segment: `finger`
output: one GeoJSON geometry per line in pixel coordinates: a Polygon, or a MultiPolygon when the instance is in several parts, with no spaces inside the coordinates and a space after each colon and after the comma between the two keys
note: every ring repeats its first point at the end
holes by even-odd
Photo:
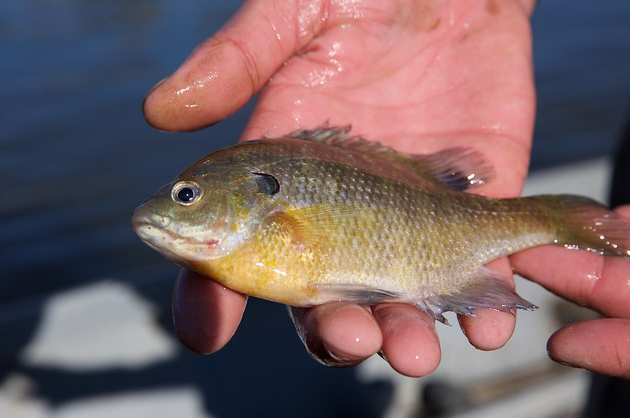
{"type": "Polygon", "coordinates": [[[183,344],[193,351],[206,354],[215,352],[222,348],[231,338],[238,327],[244,311],[247,299],[245,295],[235,292],[200,274],[186,270],[182,270],[176,282],[173,299],[173,315],[178,337],[183,344]]]}
{"type": "MultiPolygon", "coordinates": [[[[520,252],[511,256],[510,259],[517,273],[540,284],[557,295],[570,300],[580,305],[588,306],[607,316],[630,318],[630,287],[628,283],[630,268],[630,259],[618,257],[604,257],[583,251],[568,251],[562,248],[546,246],[520,252]]],[[[618,213],[625,217],[630,216],[630,206],[620,207],[618,213]]]]}
{"type": "Polygon", "coordinates": [[[549,356],[554,360],[563,364],[586,369],[601,374],[626,378],[630,378],[630,320],[620,319],[598,319],[578,323],[565,327],[553,334],[548,343],[549,356]]]}
{"type": "Polygon", "coordinates": [[[382,339],[380,331],[368,308],[346,303],[329,303],[309,309],[290,308],[290,312],[298,333],[311,356],[323,364],[331,366],[350,366],[360,363],[380,350],[382,339]]]}
{"type": "Polygon", "coordinates": [[[430,318],[413,306],[404,304],[381,304],[372,308],[376,320],[381,329],[383,340],[381,352],[393,369],[404,375],[412,377],[419,377],[427,375],[436,369],[440,362],[441,352],[439,341],[434,325],[434,319],[430,318]]]}
{"type": "Polygon", "coordinates": [[[517,273],[540,284],[552,292],[581,306],[587,306],[607,316],[630,318],[630,288],[628,282],[630,267],[630,261],[618,258],[604,257],[582,251],[572,251],[551,247],[543,247],[525,251],[511,257],[517,273]]]}
{"type": "Polygon", "coordinates": [[[511,312],[504,312],[487,309],[476,309],[474,317],[468,316],[459,316],[459,322],[462,330],[472,345],[478,349],[486,351],[495,350],[504,346],[513,334],[516,321],[515,313],[511,312]]]}
{"type": "Polygon", "coordinates": [[[198,129],[212,124],[228,116],[244,105],[269,79],[274,72],[292,55],[304,45],[322,22],[318,11],[294,10],[299,7],[299,2],[269,1],[247,1],[221,30],[198,47],[187,59],[176,72],[157,85],[148,95],[144,103],[144,113],[148,122],[156,128],[169,131],[181,131],[198,129]]]}
{"type": "MultiPolygon", "coordinates": [[[[475,347],[481,350],[494,350],[503,346],[509,339],[512,335],[514,331],[516,320],[515,311],[505,312],[488,309],[477,309],[474,316],[460,316],[458,317],[461,328],[471,344],[475,347]]],[[[513,288],[514,284],[512,278],[512,271],[506,258],[502,258],[489,263],[488,267],[500,273],[504,276],[506,281],[510,280],[510,284],[513,288]]]]}

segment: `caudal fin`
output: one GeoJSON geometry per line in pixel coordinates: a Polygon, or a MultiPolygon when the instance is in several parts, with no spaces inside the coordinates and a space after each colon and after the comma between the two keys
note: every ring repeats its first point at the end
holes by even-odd
{"type": "Polygon", "coordinates": [[[549,195],[538,197],[547,209],[548,215],[555,220],[558,227],[558,237],[554,243],[573,249],[583,249],[604,255],[630,257],[630,221],[624,219],[598,202],[588,198],[572,195],[549,195]]]}

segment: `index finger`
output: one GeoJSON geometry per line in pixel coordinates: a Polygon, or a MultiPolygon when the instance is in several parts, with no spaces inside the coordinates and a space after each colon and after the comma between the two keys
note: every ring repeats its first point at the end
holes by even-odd
{"type": "Polygon", "coordinates": [[[324,10],[318,10],[314,13],[306,14],[304,9],[312,10],[295,2],[273,2],[250,1],[244,3],[226,25],[194,50],[182,65],[173,74],[156,85],[147,95],[143,107],[146,119],[154,127],[168,131],[184,131],[200,129],[222,120],[246,104],[253,95],[265,85],[273,74],[296,52],[306,45],[319,30],[323,20],[321,16],[324,10]]]}

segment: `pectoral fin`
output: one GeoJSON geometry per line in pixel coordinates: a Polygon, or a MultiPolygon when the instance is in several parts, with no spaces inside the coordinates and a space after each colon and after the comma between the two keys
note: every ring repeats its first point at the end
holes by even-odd
{"type": "Polygon", "coordinates": [[[313,205],[299,208],[292,208],[271,214],[266,223],[275,225],[291,236],[291,241],[300,245],[311,247],[315,244],[325,245],[333,241],[333,237],[345,233],[348,226],[360,223],[366,224],[374,221],[375,214],[370,211],[350,206],[313,205]]]}
{"type": "Polygon", "coordinates": [[[291,244],[297,247],[306,245],[313,240],[309,226],[307,225],[298,218],[284,211],[273,213],[267,220],[267,224],[269,228],[275,229],[281,231],[284,236],[291,242],[291,244]]]}
{"type": "Polygon", "coordinates": [[[371,306],[380,303],[399,301],[405,298],[403,294],[398,293],[357,284],[345,283],[340,284],[319,284],[314,286],[318,294],[322,299],[330,302],[334,301],[343,302],[348,302],[371,306]]]}

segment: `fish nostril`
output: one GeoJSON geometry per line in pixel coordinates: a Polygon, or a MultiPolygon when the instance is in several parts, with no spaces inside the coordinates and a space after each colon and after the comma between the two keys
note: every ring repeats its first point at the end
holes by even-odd
{"type": "Polygon", "coordinates": [[[173,219],[169,216],[165,215],[153,214],[151,217],[151,221],[153,221],[157,226],[162,227],[162,228],[167,227],[171,224],[172,220],[173,219]]]}
{"type": "Polygon", "coordinates": [[[141,205],[135,211],[132,217],[132,225],[151,225],[155,227],[162,228],[168,227],[172,222],[171,216],[159,214],[152,211],[145,206],[141,205]]]}

